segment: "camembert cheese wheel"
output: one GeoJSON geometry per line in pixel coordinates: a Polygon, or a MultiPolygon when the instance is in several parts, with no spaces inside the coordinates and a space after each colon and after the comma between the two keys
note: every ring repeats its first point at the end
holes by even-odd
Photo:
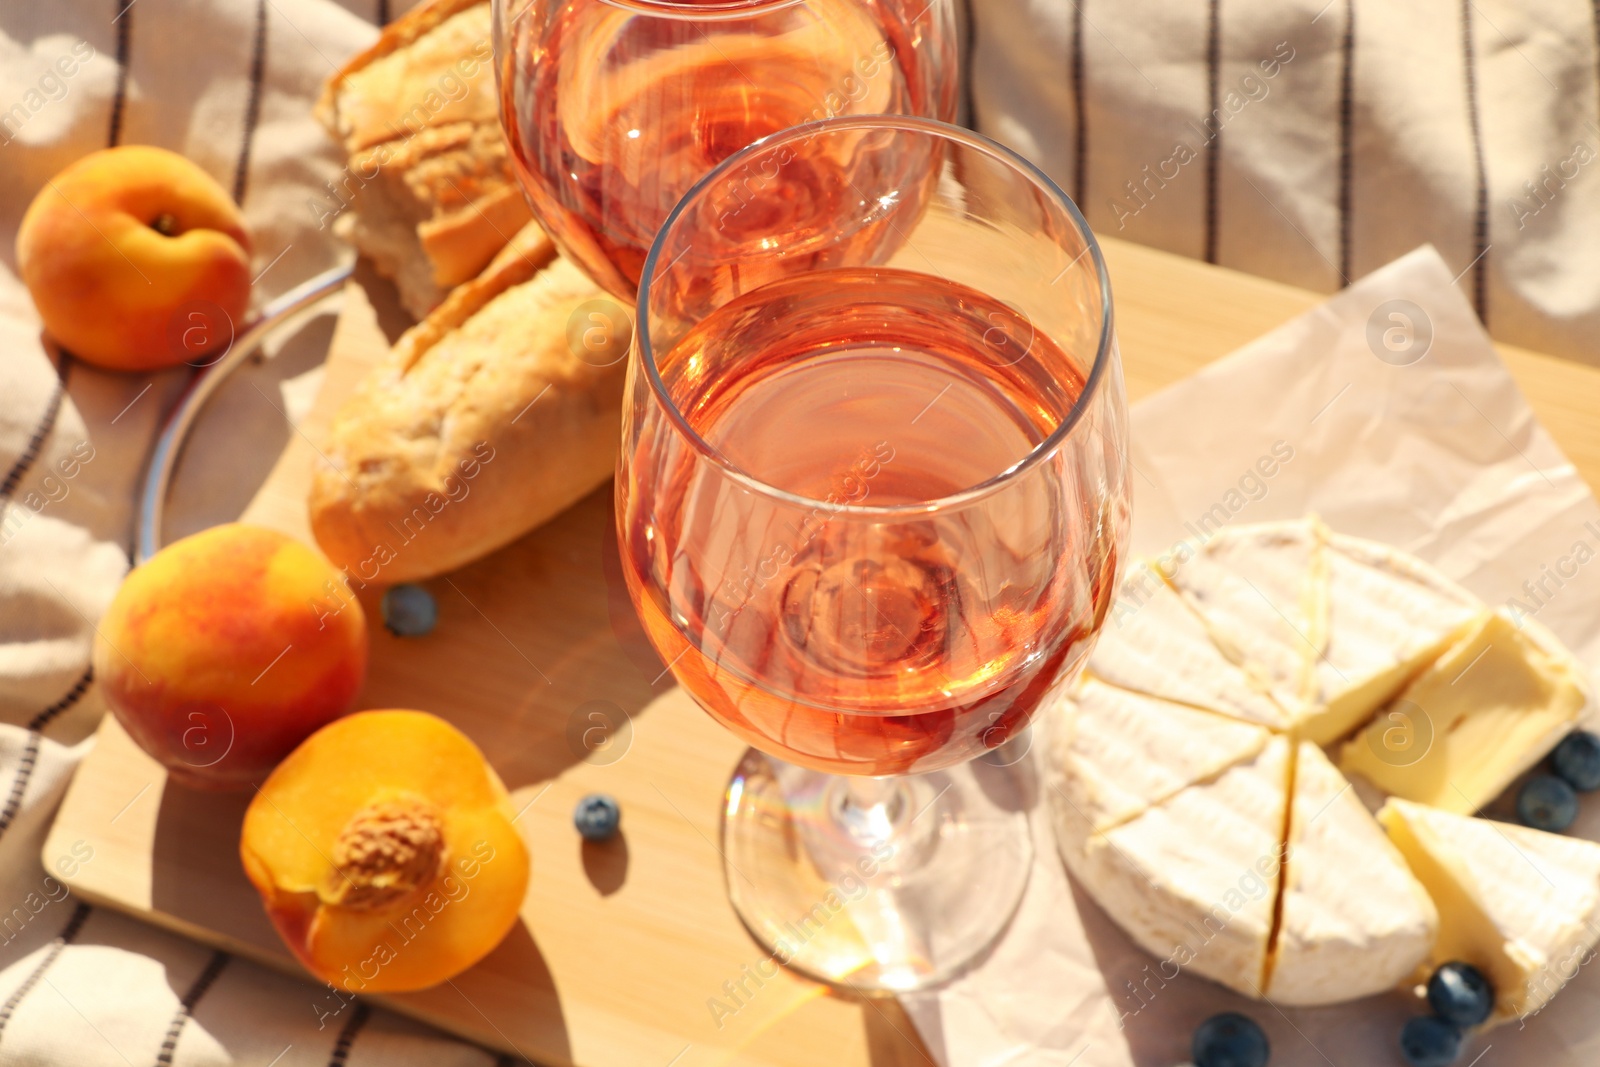
{"type": "Polygon", "coordinates": [[[1509,892],[1486,872],[1440,863],[1425,844],[1444,832],[1406,830],[1430,813],[1497,833],[1488,823],[1405,802],[1410,798],[1461,814],[1476,811],[1550,750],[1578,719],[1590,688],[1572,657],[1538,627],[1522,629],[1422,562],[1388,546],[1331,532],[1316,518],[1219,530],[1203,546],[1180,544],[1154,560],[1133,562],[1083,677],[1040,721],[1048,736],[1047,795],[1061,857],[1085,889],[1136,943],[1173,964],[1245,994],[1291,1005],[1331,1004],[1376,994],[1413,978],[1446,946],[1483,943],[1473,956],[1510,983],[1499,1012],[1529,1011],[1549,998],[1552,968],[1539,962],[1571,949],[1576,923],[1600,936],[1600,844],[1551,845],[1549,864],[1575,870],[1595,856],[1595,870],[1567,877],[1568,888],[1588,877],[1594,898],[1555,900],[1555,927],[1526,930],[1527,918],[1482,902],[1463,912],[1461,884],[1475,879],[1480,897],[1509,892]],[[1380,827],[1345,774],[1357,774],[1393,798],[1380,827]]]}

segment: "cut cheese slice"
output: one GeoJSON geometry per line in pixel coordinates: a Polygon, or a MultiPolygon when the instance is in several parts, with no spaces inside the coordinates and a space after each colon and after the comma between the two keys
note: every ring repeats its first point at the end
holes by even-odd
{"type": "Polygon", "coordinates": [[[1058,836],[1082,846],[1087,838],[1127,822],[1193,784],[1215,778],[1231,766],[1252,759],[1265,746],[1270,733],[1261,727],[1116,688],[1088,677],[1054,708],[1046,719],[1050,740],[1047,776],[1058,836]]]}
{"type": "Polygon", "coordinates": [[[1220,530],[1196,555],[1174,568],[1169,581],[1198,614],[1218,648],[1295,719],[1304,714],[1314,697],[1313,665],[1323,650],[1325,609],[1321,526],[1313,519],[1299,521],[1240,526],[1220,530]]]}
{"type": "Polygon", "coordinates": [[[1584,840],[1451,813],[1391,798],[1378,817],[1438,906],[1441,921],[1433,961],[1463,960],[1487,974],[1496,991],[1496,1020],[1522,1016],[1540,1009],[1577,970],[1600,937],[1600,845],[1584,840]]]}
{"type": "Polygon", "coordinates": [[[1326,641],[1323,654],[1315,663],[1313,705],[1298,724],[1301,735],[1327,745],[1349,733],[1391,700],[1425,665],[1433,661],[1487,611],[1477,598],[1417,560],[1387,546],[1325,531],[1327,587],[1326,641]]]}
{"type": "Polygon", "coordinates": [[[1342,747],[1341,768],[1360,774],[1386,793],[1458,813],[1472,813],[1496,797],[1521,773],[1543,757],[1571,727],[1586,702],[1577,669],[1568,656],[1537,643],[1501,613],[1486,616],[1404,690],[1383,715],[1342,747]]]}
{"type": "Polygon", "coordinates": [[[1288,1005],[1323,1005],[1360,998],[1393,988],[1409,976],[1428,956],[1438,928],[1438,914],[1431,900],[1347,781],[1314,743],[1302,741],[1298,752],[1278,930],[1266,990],[1267,999],[1288,1005]]]}
{"type": "Polygon", "coordinates": [[[1122,584],[1117,601],[1089,659],[1088,670],[1113,685],[1173,701],[1206,708],[1276,728],[1286,728],[1289,722],[1283,710],[1236,665],[1219,652],[1200,620],[1146,561],[1134,561],[1122,584]]]}
{"type": "Polygon", "coordinates": [[[1290,741],[1275,735],[1253,760],[1229,769],[1214,781],[1191,786],[1130,821],[1089,839],[1081,852],[1062,841],[1062,855],[1088,892],[1133,940],[1171,965],[1207,977],[1252,997],[1261,993],[1280,862],[1291,755],[1290,741]]]}

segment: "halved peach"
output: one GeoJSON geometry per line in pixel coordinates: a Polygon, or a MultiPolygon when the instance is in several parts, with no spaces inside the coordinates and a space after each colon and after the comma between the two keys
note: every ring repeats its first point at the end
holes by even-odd
{"type": "Polygon", "coordinates": [[[241,837],[240,858],[281,937],[308,970],[337,987],[355,993],[411,991],[437,984],[470,967],[495,947],[515,924],[529,878],[530,856],[515,829],[508,793],[477,747],[460,731],[433,715],[408,709],[359,712],[321,728],[280,764],[248,807],[241,837]]]}

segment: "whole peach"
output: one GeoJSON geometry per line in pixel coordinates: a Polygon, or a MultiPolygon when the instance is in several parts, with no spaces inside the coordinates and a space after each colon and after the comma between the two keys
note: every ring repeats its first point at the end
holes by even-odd
{"type": "Polygon", "coordinates": [[[104,368],[147,371],[191,360],[229,339],[248,307],[250,291],[250,244],[241,213],[224,190],[198,166],[173,152],[150,146],[123,146],[90,153],[47,181],[23,216],[15,245],[19,269],[49,334],[75,355],[104,368]]]}
{"type": "Polygon", "coordinates": [[[128,575],[98,627],[92,663],[108,705],[137,744],[167,767],[172,779],[200,788],[244,788],[261,782],[301,741],[351,708],[364,680],[368,650],[364,614],[341,574],[316,551],[278,531],[236,523],[215,527],[172,543],[128,575]]]}

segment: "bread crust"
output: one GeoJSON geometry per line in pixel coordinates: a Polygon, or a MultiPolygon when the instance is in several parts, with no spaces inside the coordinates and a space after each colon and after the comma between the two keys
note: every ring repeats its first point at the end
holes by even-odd
{"type": "Polygon", "coordinates": [[[344,145],[349,162],[337,193],[351,208],[338,227],[399,289],[403,305],[419,319],[435,308],[451,288],[474,277],[531,216],[511,170],[508,150],[500,128],[493,73],[491,9],[486,0],[436,0],[417,8],[385,28],[378,41],[329,79],[314,110],[319,121],[344,145]]]}
{"type": "Polygon", "coordinates": [[[438,309],[401,337],[382,364],[374,368],[337,415],[309,494],[310,525],[321,548],[356,581],[385,584],[422,579],[452,570],[514,540],[603,484],[612,473],[620,437],[621,399],[631,333],[625,313],[608,315],[619,328],[579,355],[569,341],[569,325],[581,304],[608,298],[574,266],[556,255],[546,235],[529,223],[479,278],[454,290],[438,309]]]}
{"type": "MultiPolygon", "coordinates": [[[[377,61],[412,46],[458,14],[476,7],[490,8],[488,0],[434,0],[416,7],[384,27],[373,45],[351,58],[343,67],[326,81],[313,111],[316,118],[351,149],[371,146],[376,140],[362,138],[362,128],[351,125],[347,116],[341,114],[340,97],[352,79],[371,68],[377,61]],[[352,137],[358,142],[353,145],[347,143],[352,137]]],[[[392,107],[399,100],[390,100],[392,107]]]]}

